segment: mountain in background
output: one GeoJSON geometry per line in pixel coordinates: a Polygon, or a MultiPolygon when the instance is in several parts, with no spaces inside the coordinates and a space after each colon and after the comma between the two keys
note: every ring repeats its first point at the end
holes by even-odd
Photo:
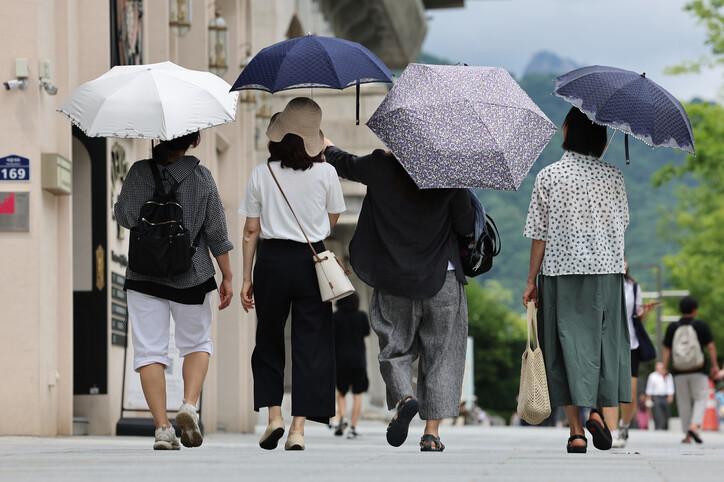
{"type": "Polygon", "coordinates": [[[581,67],[581,66],[572,60],[562,58],[554,53],[547,51],[542,51],[535,54],[528,64],[524,71],[523,78],[536,74],[549,74],[557,76],[581,67]]]}

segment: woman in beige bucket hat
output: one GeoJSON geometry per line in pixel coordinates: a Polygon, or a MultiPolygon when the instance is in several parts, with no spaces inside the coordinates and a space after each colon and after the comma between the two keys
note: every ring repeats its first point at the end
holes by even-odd
{"type": "Polygon", "coordinates": [[[290,101],[282,112],[274,115],[267,130],[270,156],[267,165],[260,165],[251,174],[239,212],[247,217],[244,228],[242,305],[245,311],[256,308],[257,318],[256,344],[252,357],[252,369],[254,377],[254,409],[268,407],[269,424],[259,443],[263,449],[275,449],[285,430],[281,409],[284,386],[285,345],[284,328],[291,306],[292,322],[292,421],[285,450],[301,450],[305,448],[303,437],[305,419],[326,423],[335,412],[335,359],[331,303],[322,303],[309,245],[284,197],[286,196],[307,236],[317,252],[325,251],[323,243],[345,207],[340,184],[335,169],[324,161],[322,154],[324,137],[320,129],[322,110],[312,99],[296,98],[290,101]],[[262,238],[257,254],[257,239],[262,238]],[[285,193],[277,186],[274,176],[285,193]],[[252,268],[256,252],[256,265],[252,268]]]}

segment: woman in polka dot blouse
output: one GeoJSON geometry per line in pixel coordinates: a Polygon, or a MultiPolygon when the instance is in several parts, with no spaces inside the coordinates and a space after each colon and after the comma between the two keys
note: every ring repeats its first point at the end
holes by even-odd
{"type": "Polygon", "coordinates": [[[624,283],[624,233],[629,221],[628,205],[623,176],[618,168],[601,160],[607,139],[606,128],[593,123],[577,108],[573,106],[562,126],[565,152],[560,160],[541,170],[535,181],[523,236],[531,238],[530,268],[523,299],[524,305],[533,300],[538,308],[538,324],[552,406],[564,406],[571,431],[567,446],[568,453],[586,453],[587,443],[578,407],[591,407],[591,414],[585,425],[591,434],[595,448],[606,450],[611,448],[612,438],[605,420],[616,421],[618,403],[631,401],[630,343],[625,310],[624,283]]]}

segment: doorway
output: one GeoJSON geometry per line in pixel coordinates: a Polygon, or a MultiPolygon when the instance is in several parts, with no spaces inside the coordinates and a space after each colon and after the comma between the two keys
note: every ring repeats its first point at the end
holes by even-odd
{"type": "Polygon", "coordinates": [[[74,394],[106,394],[108,389],[108,330],[106,266],[108,204],[106,146],[106,138],[90,138],[74,126],[73,131],[73,311],[74,346],[73,350],[74,394]]]}

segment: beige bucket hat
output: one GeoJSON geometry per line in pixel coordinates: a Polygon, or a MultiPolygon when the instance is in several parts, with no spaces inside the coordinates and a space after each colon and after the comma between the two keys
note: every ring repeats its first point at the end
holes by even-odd
{"type": "Polygon", "coordinates": [[[266,132],[267,137],[274,142],[279,142],[288,134],[295,134],[302,138],[306,153],[313,158],[322,151],[324,143],[324,135],[320,129],[322,111],[319,105],[311,99],[303,97],[298,97],[291,100],[284,109],[269,125],[266,132]]]}

